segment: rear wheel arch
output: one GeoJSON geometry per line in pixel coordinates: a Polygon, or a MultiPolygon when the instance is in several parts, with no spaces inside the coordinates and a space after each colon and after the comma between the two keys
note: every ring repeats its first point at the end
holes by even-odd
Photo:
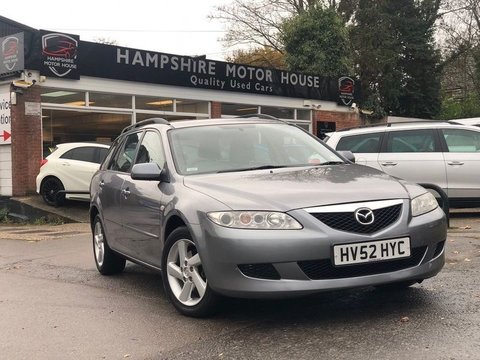
{"type": "Polygon", "coordinates": [[[99,213],[98,207],[94,206],[92,207],[91,208],[89,214],[90,220],[90,224],[92,229],[93,229],[94,223],[94,221],[96,217],[99,213]]]}
{"type": "Polygon", "coordinates": [[[52,206],[56,206],[60,205],[64,202],[65,198],[65,194],[57,195],[58,191],[65,190],[65,186],[61,179],[54,175],[48,175],[43,178],[40,184],[39,192],[42,197],[47,204],[52,206]]]}

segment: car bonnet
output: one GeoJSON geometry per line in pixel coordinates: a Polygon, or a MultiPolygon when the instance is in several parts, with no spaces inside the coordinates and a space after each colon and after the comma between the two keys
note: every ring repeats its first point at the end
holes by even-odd
{"type": "Polygon", "coordinates": [[[305,168],[265,170],[186,176],[183,181],[185,186],[214,198],[233,209],[244,210],[270,210],[287,211],[300,208],[333,204],[366,201],[403,198],[409,198],[407,190],[399,181],[377,170],[353,164],[345,164],[343,165],[321,166],[305,168]]]}

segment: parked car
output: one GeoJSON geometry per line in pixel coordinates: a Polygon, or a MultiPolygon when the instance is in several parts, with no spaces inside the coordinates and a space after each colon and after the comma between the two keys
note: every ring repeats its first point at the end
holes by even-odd
{"type": "Polygon", "coordinates": [[[108,152],[109,146],[97,143],[66,143],[59,144],[53,149],[52,153],[42,160],[40,171],[36,178],[36,190],[48,205],[61,205],[65,199],[84,200],[89,200],[89,187],[91,179],[108,152]]]}
{"type": "Polygon", "coordinates": [[[92,178],[90,215],[96,267],[101,274],[108,275],[123,272],[127,259],[161,272],[166,294],[177,310],[188,316],[206,316],[214,311],[220,296],[263,298],[304,295],[322,291],[367,286],[406,287],[438,274],[444,263],[444,247],[446,236],[446,218],[432,194],[420,186],[396,179],[375,169],[354,164],[302,129],[277,119],[249,118],[190,120],[169,123],[162,119],[152,119],[127,127],[115,141],[100,169],[92,178]]]}
{"type": "Polygon", "coordinates": [[[440,187],[447,195],[451,207],[467,207],[480,206],[480,128],[446,122],[432,122],[398,123],[333,132],[328,134],[326,143],[337,150],[349,150],[355,154],[356,163],[367,165],[383,171],[388,174],[416,183],[440,187]]]}

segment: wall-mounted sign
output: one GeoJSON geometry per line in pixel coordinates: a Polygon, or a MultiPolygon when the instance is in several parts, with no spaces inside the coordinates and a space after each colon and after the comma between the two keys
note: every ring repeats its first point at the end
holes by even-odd
{"type": "Polygon", "coordinates": [[[25,115],[30,116],[40,116],[41,114],[41,108],[40,103],[36,102],[25,102],[25,115]]]}
{"type": "Polygon", "coordinates": [[[258,67],[212,60],[201,57],[193,57],[160,53],[82,41],[80,46],[82,54],[80,61],[82,75],[107,78],[196,88],[290,97],[324,100],[338,102],[338,79],[319,75],[305,74],[283,70],[258,67]]]}
{"type": "Polygon", "coordinates": [[[40,69],[41,75],[52,76],[71,79],[79,79],[81,75],[102,78],[204,89],[247,93],[329,101],[348,106],[352,103],[346,97],[357,98],[359,95],[358,91],[348,90],[346,79],[354,80],[348,77],[342,77],[340,96],[347,101],[339,101],[339,79],[334,77],[326,77],[319,74],[305,74],[296,72],[211,60],[204,57],[194,57],[162,53],[89,42],[79,40],[79,36],[41,31],[35,44],[41,44],[41,59],[38,55],[38,50],[30,54],[26,62],[29,69],[40,69]]]}
{"type": "Polygon", "coordinates": [[[339,104],[341,105],[350,106],[353,104],[355,97],[355,82],[352,78],[345,76],[338,79],[339,104]]]}
{"type": "Polygon", "coordinates": [[[2,92],[0,95],[0,145],[4,145],[11,144],[11,111],[10,92],[2,92]]]}
{"type": "Polygon", "coordinates": [[[22,33],[15,34],[0,38],[0,75],[23,70],[24,68],[24,34],[22,33]]]}
{"type": "Polygon", "coordinates": [[[71,79],[80,79],[80,73],[78,67],[78,52],[80,40],[79,36],[67,34],[52,32],[42,30],[40,31],[41,39],[41,63],[40,71],[41,75],[52,76],[71,79]]]}

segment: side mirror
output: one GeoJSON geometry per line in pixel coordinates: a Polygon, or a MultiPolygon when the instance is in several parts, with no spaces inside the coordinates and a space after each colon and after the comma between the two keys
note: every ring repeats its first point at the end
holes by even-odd
{"type": "Polygon", "coordinates": [[[348,160],[353,163],[355,163],[355,158],[354,154],[350,151],[346,151],[342,150],[343,151],[338,151],[339,154],[348,160]]]}
{"type": "Polygon", "coordinates": [[[141,163],[135,164],[132,168],[131,173],[131,177],[133,180],[162,181],[162,169],[155,163],[141,163]]]}

